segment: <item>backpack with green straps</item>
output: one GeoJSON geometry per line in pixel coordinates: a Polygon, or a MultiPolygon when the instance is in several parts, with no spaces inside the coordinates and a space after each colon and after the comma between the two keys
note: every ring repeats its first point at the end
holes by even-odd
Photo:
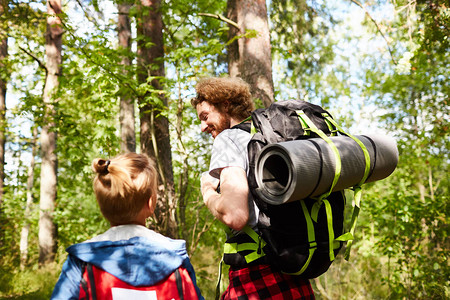
{"type": "MultiPolygon", "coordinates": [[[[316,105],[303,101],[290,100],[273,103],[269,108],[255,110],[252,114],[252,137],[248,145],[249,165],[248,184],[254,200],[259,209],[258,233],[247,227],[243,231],[248,234],[229,238],[225,245],[224,262],[231,265],[238,265],[260,263],[269,263],[279,268],[282,272],[308,279],[316,277],[326,272],[345,242],[348,242],[346,257],[348,257],[359,208],[361,186],[369,176],[370,168],[370,157],[364,145],[356,138],[344,132],[327,111],[316,105]],[[287,181],[293,178],[280,178],[277,173],[282,171],[283,163],[274,159],[270,172],[258,175],[257,162],[266,146],[288,141],[307,140],[319,138],[325,140],[334,158],[334,176],[330,187],[320,195],[313,196],[313,192],[307,197],[280,204],[267,202],[262,192],[261,182],[271,187],[276,192],[286,189],[287,181]],[[330,138],[339,134],[349,137],[357,143],[364,154],[363,158],[366,165],[362,178],[353,188],[355,192],[354,210],[350,232],[344,233],[343,227],[344,219],[345,197],[343,191],[332,191],[340,176],[340,154],[330,138]]],[[[243,123],[235,128],[249,131],[243,123]]],[[[311,191],[317,190],[319,186],[311,186],[311,191]]],[[[296,163],[309,164],[308,160],[296,163]]]]}

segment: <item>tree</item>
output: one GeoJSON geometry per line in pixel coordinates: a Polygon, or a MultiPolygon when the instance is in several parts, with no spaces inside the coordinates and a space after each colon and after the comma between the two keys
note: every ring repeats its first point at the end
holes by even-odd
{"type": "MultiPolygon", "coordinates": [[[[244,24],[253,10],[249,1],[229,1],[229,7],[240,6],[227,15],[227,1],[197,1],[179,0],[152,2],[129,7],[130,1],[115,3],[120,15],[100,10],[104,3],[98,1],[68,2],[64,25],[64,45],[63,76],[58,77],[57,93],[51,93],[55,115],[52,119],[42,104],[44,41],[45,12],[35,3],[8,1],[9,11],[0,15],[2,30],[8,25],[8,56],[0,75],[8,84],[8,92],[18,97],[7,109],[8,125],[6,151],[8,164],[3,205],[2,233],[5,237],[0,260],[0,297],[21,294],[26,297],[45,289],[42,283],[25,285],[17,278],[32,278],[37,281],[46,268],[34,269],[38,259],[38,211],[31,210],[27,267],[20,272],[19,236],[24,220],[29,159],[32,149],[28,132],[19,129],[33,126],[54,125],[48,132],[58,132],[58,198],[53,221],[58,227],[59,262],[65,258],[63,248],[88,239],[110,227],[99,212],[92,190],[92,175],[90,164],[94,157],[113,157],[127,147],[120,145],[125,119],[120,118],[120,98],[138,102],[140,116],[149,137],[135,135],[145,153],[157,158],[161,176],[160,206],[152,228],[164,233],[168,232],[170,215],[181,237],[186,239],[201,286],[206,295],[214,294],[215,260],[220,259],[224,236],[219,223],[214,221],[202,202],[199,186],[200,174],[208,167],[210,139],[198,133],[198,119],[189,102],[199,76],[220,76],[228,71],[228,50],[240,55],[260,47],[247,45],[262,37],[262,28],[244,24]],[[118,31],[130,43],[128,30],[117,29],[118,19],[128,15],[137,19],[139,56],[126,47],[117,47],[118,31]],[[170,135],[170,144],[162,144],[165,128],[170,135]],[[170,194],[169,180],[173,180],[174,194],[170,194]],[[27,120],[13,127],[21,117],[27,120]],[[155,17],[160,14],[162,25],[155,17]]],[[[273,0],[268,2],[275,91],[277,99],[299,98],[326,106],[335,117],[357,130],[365,130],[351,114],[358,116],[359,108],[370,107],[373,128],[380,124],[397,139],[401,155],[398,168],[390,178],[366,187],[350,263],[338,261],[312,285],[319,297],[334,299],[364,295],[368,298],[449,298],[444,286],[449,275],[447,250],[448,212],[448,84],[448,5],[444,0],[386,1],[356,1],[324,2],[300,0],[273,0]],[[363,23],[355,24],[355,11],[361,18],[367,13],[363,23]],[[387,40],[392,51],[388,54],[387,40]]],[[[254,66],[239,69],[239,55],[230,64],[230,74],[252,70],[254,66]]],[[[34,190],[45,189],[39,186],[40,156],[38,152],[36,161],[34,190]]],[[[254,0],[254,6],[263,4],[254,0]]]]}
{"type": "Polygon", "coordinates": [[[35,173],[35,157],[37,153],[37,140],[38,130],[36,126],[34,126],[33,130],[33,135],[31,140],[31,144],[32,150],[30,163],[28,167],[27,181],[26,192],[26,201],[24,213],[24,222],[22,226],[21,234],[20,239],[20,266],[21,270],[25,269],[27,263],[28,257],[28,241],[30,229],[31,222],[30,221],[32,204],[33,202],[33,188],[35,173]]]}
{"type": "MultiPolygon", "coordinates": [[[[7,36],[2,32],[5,32],[7,28],[6,27],[7,22],[2,22],[0,36],[0,68],[1,72],[0,79],[0,221],[3,217],[3,200],[4,190],[5,168],[5,158],[6,128],[6,98],[7,78],[8,71],[5,63],[7,58],[8,53],[7,36]]],[[[2,17],[6,14],[8,7],[8,1],[4,0],[0,0],[0,17],[2,17]]],[[[0,246],[3,242],[2,234],[3,236],[3,230],[1,230],[0,237],[0,246]]]]}
{"type": "Polygon", "coordinates": [[[47,10],[46,51],[46,74],[43,98],[44,108],[44,120],[40,137],[41,147],[41,160],[42,158],[41,168],[40,205],[39,236],[39,243],[40,251],[39,260],[40,264],[45,264],[54,260],[56,252],[56,227],[53,220],[53,214],[55,207],[57,192],[57,181],[56,124],[54,119],[56,101],[54,97],[59,84],[58,78],[61,74],[62,52],[62,37],[63,31],[60,16],[62,11],[60,0],[47,0],[47,10]]]}
{"type": "Polygon", "coordinates": [[[262,0],[252,1],[254,0],[228,0],[227,5],[227,18],[237,23],[238,28],[231,26],[229,32],[229,41],[237,39],[231,43],[228,49],[228,68],[230,76],[243,78],[250,86],[253,97],[260,99],[265,107],[269,106],[274,100],[270,35],[269,31],[266,1],[262,0]],[[248,37],[238,38],[247,32],[253,32],[254,34],[248,37]]]}
{"type": "Polygon", "coordinates": [[[389,288],[390,298],[425,299],[443,299],[449,297],[446,285],[450,272],[446,247],[447,240],[448,206],[449,118],[448,94],[449,89],[446,79],[450,76],[448,67],[449,55],[449,35],[449,16],[443,10],[449,4],[444,1],[399,1],[394,8],[396,13],[394,19],[389,24],[383,24],[393,44],[394,65],[387,62],[381,64],[379,59],[374,60],[365,71],[370,94],[376,105],[383,112],[378,118],[378,122],[382,123],[388,132],[396,137],[399,149],[400,159],[396,172],[381,185],[376,185],[369,195],[368,207],[369,221],[377,228],[376,233],[378,251],[389,261],[389,271],[383,277],[389,288]]]}
{"type": "Polygon", "coordinates": [[[141,152],[155,158],[161,184],[160,197],[155,212],[155,218],[160,232],[171,237],[177,237],[176,212],[176,203],[174,195],[174,184],[168,119],[166,115],[168,103],[164,91],[163,83],[165,76],[164,60],[163,27],[161,13],[161,0],[141,0],[140,7],[140,14],[137,21],[138,43],[138,82],[144,86],[144,92],[139,99],[140,115],[140,134],[141,152]]]}
{"type": "MultiPolygon", "coordinates": [[[[283,99],[295,98],[319,104],[328,107],[331,101],[347,94],[348,84],[344,78],[348,77],[348,66],[340,66],[335,59],[339,52],[337,46],[336,35],[330,32],[339,24],[338,19],[333,13],[333,6],[343,9],[344,4],[319,3],[318,1],[292,0],[275,0],[271,2],[269,11],[271,24],[273,58],[277,80],[276,85],[278,96],[283,99]]],[[[345,64],[346,58],[341,56],[339,60],[345,64]]]]}
{"type": "MultiPolygon", "coordinates": [[[[121,141],[121,152],[136,152],[136,147],[135,118],[134,109],[135,104],[129,93],[125,92],[120,97],[120,119],[121,141]]],[[[126,70],[131,64],[130,54],[131,52],[131,22],[129,14],[130,12],[131,3],[125,1],[122,3],[118,3],[118,28],[119,52],[122,52],[123,58],[121,63],[124,67],[124,75],[126,76],[130,73],[126,70]]]]}

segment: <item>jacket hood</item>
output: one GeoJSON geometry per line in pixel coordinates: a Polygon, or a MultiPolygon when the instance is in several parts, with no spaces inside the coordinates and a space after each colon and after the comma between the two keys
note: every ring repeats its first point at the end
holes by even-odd
{"type": "Polygon", "coordinates": [[[106,271],[123,281],[131,285],[138,286],[149,286],[157,283],[168,276],[181,266],[188,257],[184,240],[174,240],[158,235],[160,238],[151,240],[146,237],[139,236],[130,238],[125,240],[111,241],[95,241],[82,243],[73,245],[67,248],[67,252],[80,260],[91,264],[106,271]]]}

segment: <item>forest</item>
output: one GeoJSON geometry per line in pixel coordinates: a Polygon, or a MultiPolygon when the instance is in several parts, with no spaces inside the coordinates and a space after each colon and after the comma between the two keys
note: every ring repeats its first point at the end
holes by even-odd
{"type": "MultiPolygon", "coordinates": [[[[449,226],[449,100],[450,6],[447,0],[255,0],[199,1],[177,0],[41,0],[0,0],[0,299],[49,299],[67,255],[65,249],[72,244],[82,242],[107,230],[110,226],[101,215],[93,193],[91,163],[94,158],[109,158],[125,152],[144,153],[156,159],[159,176],[158,204],[154,216],[148,220],[148,227],[170,237],[185,240],[204,298],[213,300],[225,238],[224,228],[213,217],[203,203],[200,191],[200,175],[208,169],[212,138],[200,132],[200,123],[190,103],[199,79],[212,76],[240,77],[250,84],[256,107],[266,107],[275,101],[299,99],[323,106],[351,134],[381,133],[396,138],[400,158],[396,171],[386,179],[364,185],[359,218],[349,261],[343,259],[344,248],[326,273],[311,281],[317,299],[450,299],[449,226]]],[[[346,230],[351,219],[352,192],[347,193],[346,230]]],[[[226,279],[221,281],[222,292],[227,285],[226,279]]]]}

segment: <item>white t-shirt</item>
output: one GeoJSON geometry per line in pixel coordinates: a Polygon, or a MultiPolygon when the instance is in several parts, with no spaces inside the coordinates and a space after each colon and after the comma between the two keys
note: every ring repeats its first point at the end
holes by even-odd
{"type": "MultiPolygon", "coordinates": [[[[248,175],[249,167],[247,145],[251,138],[251,134],[241,129],[226,129],[216,136],[213,145],[209,173],[212,176],[216,178],[220,178],[220,174],[223,168],[230,167],[239,167],[245,170],[248,175]]],[[[251,228],[255,229],[257,222],[257,218],[259,211],[254,202],[250,191],[248,200],[249,206],[249,219],[248,224],[251,228]]],[[[238,233],[233,231],[234,234],[238,233]]]]}

